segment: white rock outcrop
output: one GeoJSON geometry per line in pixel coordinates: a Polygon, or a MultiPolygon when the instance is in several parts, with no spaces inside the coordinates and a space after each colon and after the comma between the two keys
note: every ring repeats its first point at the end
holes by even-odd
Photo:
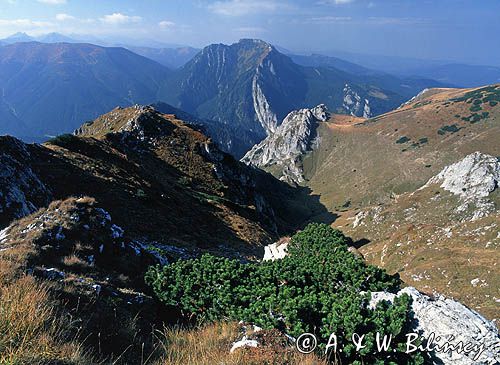
{"type": "Polygon", "coordinates": [[[264,247],[264,254],[263,261],[273,261],[277,260],[282,259],[288,255],[288,246],[290,242],[290,240],[281,240],[277,242],[264,247]]]}
{"type": "Polygon", "coordinates": [[[464,344],[470,343],[476,348],[468,353],[453,351],[446,353],[433,351],[432,355],[445,365],[491,365],[500,363],[500,342],[499,333],[494,323],[489,321],[473,310],[452,299],[442,297],[432,298],[421,293],[412,287],[406,287],[396,294],[381,292],[375,292],[371,294],[370,308],[374,308],[382,300],[392,302],[396,296],[406,294],[412,297],[412,310],[414,314],[415,322],[412,330],[418,333],[426,339],[432,338],[433,333],[436,337],[435,344],[442,345],[447,342],[454,346],[460,342],[464,344]],[[440,339],[436,340],[438,335],[440,339]]]}
{"type": "Polygon", "coordinates": [[[256,145],[243,157],[241,161],[249,165],[260,167],[269,167],[275,165],[279,167],[281,174],[280,179],[285,181],[299,184],[304,181],[301,158],[306,153],[312,150],[317,142],[317,138],[316,131],[318,122],[323,122],[329,119],[329,113],[325,105],[323,104],[311,109],[303,109],[290,112],[283,122],[273,133],[260,143],[256,145]]]}
{"type": "Polygon", "coordinates": [[[276,130],[278,123],[278,119],[276,113],[272,109],[259,83],[260,76],[260,70],[263,66],[262,64],[256,69],[256,73],[253,79],[252,86],[252,93],[254,110],[257,118],[262,127],[265,131],[267,135],[271,134],[276,130]]]}
{"type": "Polygon", "coordinates": [[[369,99],[363,99],[357,92],[353,90],[349,84],[345,84],[343,91],[344,95],[343,103],[343,107],[350,115],[355,116],[361,116],[364,118],[369,118],[372,116],[369,99]]]}
{"type": "Polygon", "coordinates": [[[463,203],[457,209],[460,213],[472,207],[474,211],[471,219],[476,219],[487,215],[495,209],[494,204],[487,199],[489,195],[498,188],[500,180],[500,162],[498,158],[490,155],[484,154],[480,152],[476,152],[467,156],[458,162],[446,167],[437,175],[431,178],[423,188],[427,187],[434,184],[439,184],[441,188],[459,196],[463,203]]]}
{"type": "Polygon", "coordinates": [[[424,98],[425,94],[431,89],[425,88],[420,92],[404,103],[400,105],[397,109],[397,110],[402,109],[402,108],[411,104],[424,98]]]}

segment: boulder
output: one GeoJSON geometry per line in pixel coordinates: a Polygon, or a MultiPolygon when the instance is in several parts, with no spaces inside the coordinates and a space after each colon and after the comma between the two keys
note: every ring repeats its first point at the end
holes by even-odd
{"type": "Polygon", "coordinates": [[[469,344],[479,346],[477,350],[466,353],[459,353],[455,351],[446,353],[434,351],[431,355],[436,359],[435,363],[447,365],[487,365],[500,364],[500,340],[498,330],[494,323],[489,321],[473,310],[454,300],[443,296],[432,298],[421,293],[412,287],[407,287],[395,294],[383,292],[375,292],[371,294],[370,308],[374,308],[382,300],[392,302],[396,296],[407,294],[412,298],[412,308],[414,319],[412,331],[418,333],[426,339],[431,339],[434,333],[436,338],[435,344],[442,345],[447,342],[453,345],[460,343],[469,344]]]}

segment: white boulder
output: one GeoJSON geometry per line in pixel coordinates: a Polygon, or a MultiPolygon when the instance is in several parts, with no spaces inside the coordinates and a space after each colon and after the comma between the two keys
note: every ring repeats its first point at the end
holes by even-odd
{"type": "Polygon", "coordinates": [[[435,344],[442,345],[447,342],[453,345],[460,343],[476,346],[475,350],[468,353],[455,351],[445,352],[433,352],[434,356],[445,365],[491,365],[500,363],[500,340],[498,330],[494,323],[489,321],[473,310],[454,300],[441,296],[434,299],[421,293],[412,287],[406,287],[396,294],[377,292],[371,294],[370,308],[374,308],[378,302],[384,300],[392,302],[396,296],[406,294],[412,297],[412,308],[415,320],[413,331],[417,332],[426,339],[436,336],[435,344]]]}

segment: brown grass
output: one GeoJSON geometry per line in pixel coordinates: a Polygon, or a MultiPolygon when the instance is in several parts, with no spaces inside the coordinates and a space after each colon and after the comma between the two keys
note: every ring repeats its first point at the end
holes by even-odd
{"type": "Polygon", "coordinates": [[[237,323],[217,323],[207,325],[194,329],[168,328],[161,332],[158,338],[160,346],[165,354],[155,365],[216,365],[220,364],[229,365],[261,365],[270,364],[305,365],[323,365],[327,363],[312,355],[303,355],[292,348],[274,348],[240,349],[231,354],[230,349],[234,341],[241,336],[237,323]]]}
{"type": "MultiPolygon", "coordinates": [[[[72,338],[68,337],[69,332],[74,329],[74,325],[57,310],[59,306],[52,293],[52,284],[43,283],[26,273],[28,259],[36,254],[36,250],[32,243],[37,238],[30,231],[26,234],[19,234],[24,224],[12,226],[10,235],[23,238],[11,243],[11,246],[0,252],[0,364],[47,364],[59,362],[70,364],[89,364],[93,362],[83,349],[81,343],[72,338]]],[[[26,223],[33,216],[20,221],[26,223]]]]}
{"type": "Polygon", "coordinates": [[[76,341],[65,341],[66,328],[70,325],[66,320],[60,319],[57,313],[55,304],[51,298],[49,287],[36,281],[32,276],[24,276],[0,287],[0,364],[45,364],[57,361],[73,364],[89,364],[93,362],[85,353],[80,343],[76,341]]]}

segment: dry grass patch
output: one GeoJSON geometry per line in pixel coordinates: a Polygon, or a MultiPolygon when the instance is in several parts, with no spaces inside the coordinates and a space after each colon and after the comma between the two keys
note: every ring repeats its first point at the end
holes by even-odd
{"type": "Polygon", "coordinates": [[[327,363],[312,355],[303,355],[299,353],[294,348],[272,347],[240,349],[231,354],[230,350],[233,342],[241,336],[238,324],[234,323],[215,323],[192,329],[168,328],[158,334],[159,347],[165,355],[155,365],[261,365],[270,364],[305,365],[324,365],[327,363]]]}
{"type": "Polygon", "coordinates": [[[89,364],[93,362],[84,352],[80,344],[76,341],[65,341],[66,330],[71,325],[56,313],[55,306],[50,294],[50,288],[46,285],[39,283],[33,276],[24,276],[0,287],[0,364],[47,364],[52,363],[81,364],[89,364]]]}

